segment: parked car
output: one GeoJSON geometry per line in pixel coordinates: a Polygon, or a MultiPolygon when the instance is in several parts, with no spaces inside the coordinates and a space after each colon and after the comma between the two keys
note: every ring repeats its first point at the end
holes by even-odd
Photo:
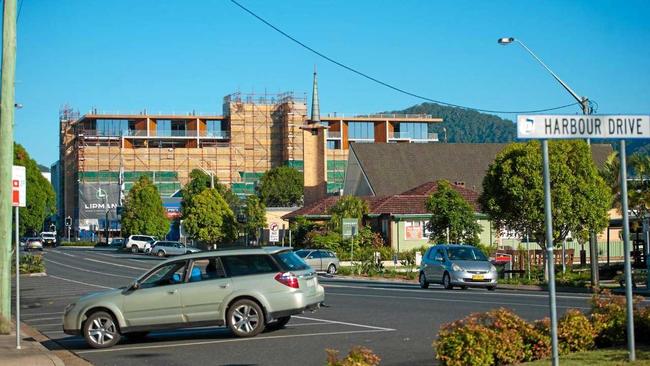
{"type": "Polygon", "coordinates": [[[155,237],[151,236],[143,235],[132,235],[127,238],[124,247],[129,250],[133,253],[144,252],[156,241],[155,237]]]}
{"type": "Polygon", "coordinates": [[[428,288],[429,283],[440,283],[447,289],[452,289],[455,285],[465,289],[468,287],[482,287],[491,290],[495,290],[497,286],[498,276],[495,266],[490,263],[489,260],[481,250],[475,247],[467,245],[438,245],[430,247],[422,258],[419,273],[419,282],[421,288],[428,288]]]}
{"type": "Polygon", "coordinates": [[[41,238],[39,237],[32,237],[26,239],[24,249],[27,251],[34,250],[38,250],[43,251],[43,243],[41,238]]]}
{"type": "Polygon", "coordinates": [[[199,249],[191,246],[187,246],[182,243],[174,241],[156,241],[147,252],[150,254],[159,256],[160,257],[176,255],[180,255],[200,252],[199,249]]]}
{"type": "Polygon", "coordinates": [[[109,247],[121,248],[124,247],[124,239],[122,238],[113,238],[109,243],[109,247]]]}
{"type": "Polygon", "coordinates": [[[104,348],[113,346],[124,336],[143,337],[151,330],[181,328],[210,325],[227,326],[236,337],[253,337],[264,330],[284,327],[294,314],[299,314],[307,310],[316,310],[324,299],[324,288],[319,285],[316,273],[288,248],[268,247],[204,252],[185,255],[164,261],[133,282],[130,286],[87,295],[66,307],[64,311],[63,329],[66,334],[82,335],[91,348],[104,348]]]}
{"type": "Polygon", "coordinates": [[[339,266],[339,260],[336,255],[336,254],[329,250],[317,249],[302,249],[297,251],[296,250],[296,255],[303,259],[307,264],[317,271],[325,271],[329,274],[335,274],[339,266]]]}
{"type": "Polygon", "coordinates": [[[54,232],[42,232],[40,235],[43,245],[48,246],[55,247],[57,244],[56,233],[54,232]]]}

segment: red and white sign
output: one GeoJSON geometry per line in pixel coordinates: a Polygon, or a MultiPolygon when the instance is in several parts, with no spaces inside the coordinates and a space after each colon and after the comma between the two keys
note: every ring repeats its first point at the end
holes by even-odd
{"type": "Polygon", "coordinates": [[[271,223],[269,227],[269,241],[272,242],[279,242],[279,225],[276,223],[271,223]]]}
{"type": "Polygon", "coordinates": [[[12,207],[26,207],[26,172],[24,166],[12,166],[12,207]]]}

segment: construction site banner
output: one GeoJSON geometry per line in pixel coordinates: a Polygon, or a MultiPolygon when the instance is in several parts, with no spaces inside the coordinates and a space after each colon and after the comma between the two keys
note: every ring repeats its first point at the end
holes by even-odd
{"type": "Polygon", "coordinates": [[[120,186],[116,183],[111,184],[107,183],[79,183],[79,219],[83,220],[105,218],[107,210],[114,217],[119,201],[120,195],[120,186]]]}

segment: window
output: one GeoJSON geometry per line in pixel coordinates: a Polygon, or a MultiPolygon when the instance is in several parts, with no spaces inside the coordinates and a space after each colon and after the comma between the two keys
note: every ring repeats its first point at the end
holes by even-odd
{"type": "Polygon", "coordinates": [[[436,249],[430,249],[429,253],[427,257],[427,258],[431,260],[435,260],[436,255],[438,254],[438,250],[436,249]]]}
{"type": "Polygon", "coordinates": [[[273,255],[278,261],[285,271],[302,270],[308,269],[310,267],[293,252],[289,251],[284,251],[273,255]]]}
{"type": "Polygon", "coordinates": [[[96,132],[97,136],[116,136],[127,135],[130,128],[135,126],[135,121],[125,120],[103,119],[99,119],[95,121],[96,132]]]}
{"type": "Polygon", "coordinates": [[[479,249],[472,247],[468,246],[466,247],[453,247],[448,249],[448,256],[450,260],[457,260],[480,261],[488,261],[487,257],[479,249]]]}
{"type": "Polygon", "coordinates": [[[186,136],[186,133],[187,121],[183,120],[179,121],[171,121],[171,136],[186,136]]]}
{"type": "Polygon", "coordinates": [[[168,285],[182,283],[185,276],[186,261],[179,261],[167,264],[155,270],[140,283],[140,288],[148,288],[168,285]]]}
{"type": "Polygon", "coordinates": [[[223,138],[227,137],[226,131],[224,131],[223,121],[221,120],[208,120],[206,121],[207,133],[207,137],[223,138]]]}
{"type": "Polygon", "coordinates": [[[310,252],[311,251],[303,250],[299,250],[295,252],[296,255],[301,258],[305,258],[310,252]]]}
{"type": "Polygon", "coordinates": [[[348,139],[351,140],[361,139],[364,140],[374,140],[374,122],[348,122],[348,139]]]}
{"type": "Polygon", "coordinates": [[[395,137],[401,138],[420,139],[428,139],[428,123],[410,122],[402,122],[395,125],[395,137]]]}
{"type": "Polygon", "coordinates": [[[328,140],[327,143],[327,149],[334,150],[340,150],[341,148],[341,141],[339,140],[328,140]]]}
{"type": "Polygon", "coordinates": [[[308,257],[311,257],[311,259],[319,259],[323,257],[320,251],[316,250],[311,252],[308,257]]]}
{"type": "Polygon", "coordinates": [[[221,261],[219,257],[210,258],[200,259],[193,261],[193,272],[200,271],[200,275],[202,280],[207,280],[225,278],[226,274],[221,261]]]}
{"type": "Polygon", "coordinates": [[[275,272],[278,270],[277,267],[270,257],[266,255],[243,255],[239,256],[228,256],[222,257],[223,264],[228,275],[232,277],[235,276],[239,276],[259,274],[275,272]]]}
{"type": "Polygon", "coordinates": [[[170,136],[171,134],[171,120],[157,120],[156,123],[156,132],[157,136],[170,136]]]}

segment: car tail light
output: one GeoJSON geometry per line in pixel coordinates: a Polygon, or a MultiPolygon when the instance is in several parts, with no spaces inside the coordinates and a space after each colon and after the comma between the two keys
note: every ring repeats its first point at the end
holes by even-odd
{"type": "Polygon", "coordinates": [[[290,272],[286,272],[284,273],[279,273],[275,275],[274,279],[279,282],[289,287],[298,289],[299,287],[298,277],[294,274],[290,272]]]}

